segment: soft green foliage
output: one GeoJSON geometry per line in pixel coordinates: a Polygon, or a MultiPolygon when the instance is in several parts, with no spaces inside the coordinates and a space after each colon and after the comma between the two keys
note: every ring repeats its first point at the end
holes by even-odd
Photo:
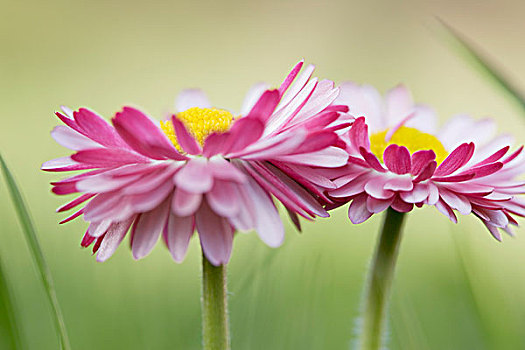
{"type": "Polygon", "coordinates": [[[22,349],[22,344],[20,336],[20,320],[15,311],[16,309],[12,292],[10,289],[5,273],[4,267],[0,259],[0,349],[22,349]]]}
{"type": "Polygon", "coordinates": [[[43,285],[47,293],[48,298],[52,308],[57,332],[59,336],[61,348],[65,350],[70,350],[69,341],[67,335],[65,324],[56,295],[52,278],[37,237],[35,229],[28,210],[25,204],[20,191],[11,172],[9,170],[2,156],[0,154],[0,166],[3,174],[16,212],[21,226],[29,247],[32,256],[36,265],[43,285]]]}
{"type": "Polygon", "coordinates": [[[522,89],[521,89],[513,82],[511,78],[503,73],[501,69],[486,56],[473,42],[457,30],[442,20],[440,22],[446,30],[449,35],[450,41],[458,52],[474,67],[476,68],[506,92],[519,106],[525,110],[525,96],[522,89]]]}

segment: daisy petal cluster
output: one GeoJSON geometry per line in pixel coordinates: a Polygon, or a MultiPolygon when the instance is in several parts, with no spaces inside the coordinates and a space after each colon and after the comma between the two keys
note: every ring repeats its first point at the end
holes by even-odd
{"type": "Polygon", "coordinates": [[[420,207],[427,205],[433,206],[452,221],[457,222],[456,212],[465,215],[474,214],[481,220],[496,239],[501,240],[500,229],[512,235],[510,225],[518,225],[513,216],[525,216],[525,203],[515,195],[525,193],[525,182],[516,180],[525,170],[523,147],[511,152],[512,138],[507,135],[495,136],[495,123],[489,119],[477,120],[465,115],[457,115],[440,128],[436,127],[436,115],[431,108],[415,104],[408,90],[402,85],[389,91],[384,98],[371,86],[360,86],[353,83],[343,83],[341,87],[341,94],[336,102],[347,105],[352,115],[358,116],[347,136],[349,163],[335,172],[334,181],[339,187],[334,190],[328,190],[329,196],[339,202],[331,207],[350,202],[349,217],[354,224],[363,223],[374,214],[380,213],[390,207],[399,212],[410,212],[415,206],[420,207]]]}
{"type": "Polygon", "coordinates": [[[85,247],[92,245],[98,261],[104,261],[111,256],[129,231],[131,235],[131,249],[135,259],[143,258],[152,250],[161,235],[175,261],[179,262],[184,259],[190,239],[196,229],[205,256],[214,266],[229,262],[234,232],[255,230],[263,241],[271,247],[280,246],[284,237],[284,229],[273,199],[278,200],[287,210],[296,224],[299,216],[309,219],[329,216],[319,201],[330,201],[323,192],[336,187],[323,169],[339,167],[347,163],[348,156],[340,136],[347,132],[353,120],[345,106],[334,103],[339,92],[332,81],[312,77],[313,65],[302,70],[303,62],[299,62],[277,90],[258,84],[247,95],[239,116],[212,106],[205,95],[199,90],[186,90],[177,97],[177,112],[168,119],[158,122],[139,110],[128,106],[115,115],[111,125],[94,112],[84,108],[74,111],[65,108],[56,114],[65,125],[58,126],[51,132],[56,142],[76,152],[70,156],[43,163],[42,170],[60,172],[83,171],[77,175],[53,183],[53,192],[59,195],[78,193],[78,197],[57,210],[61,212],[78,208],[64,223],[82,215],[89,225],[81,244],[85,247]]]}

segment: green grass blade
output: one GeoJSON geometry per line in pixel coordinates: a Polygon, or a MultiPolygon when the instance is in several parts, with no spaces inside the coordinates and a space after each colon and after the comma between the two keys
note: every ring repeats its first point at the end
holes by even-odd
{"type": "Polygon", "coordinates": [[[19,324],[16,316],[13,295],[9,289],[9,285],[5,276],[4,268],[2,263],[0,260],[0,335],[1,339],[0,344],[2,348],[6,347],[9,349],[23,349],[19,330],[18,326],[19,324]]]}
{"type": "Polygon", "coordinates": [[[474,65],[482,73],[498,85],[525,111],[525,95],[522,90],[515,85],[510,78],[503,73],[501,69],[477,48],[475,44],[454,28],[439,18],[438,19],[448,34],[448,38],[451,38],[450,42],[454,47],[466,60],[474,65]]]}
{"type": "Polygon", "coordinates": [[[34,226],[27,208],[13,176],[9,170],[0,153],[0,165],[6,181],[9,192],[11,196],[14,207],[21,225],[38,271],[54,313],[53,313],[55,325],[60,339],[61,349],[66,350],[70,350],[70,346],[63,317],[60,308],[56,295],[53,281],[36,234],[34,226]]]}

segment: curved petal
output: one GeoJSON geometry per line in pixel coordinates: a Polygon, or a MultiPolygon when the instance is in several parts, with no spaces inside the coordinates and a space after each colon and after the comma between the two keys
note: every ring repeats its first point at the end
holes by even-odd
{"type": "Polygon", "coordinates": [[[168,158],[176,160],[185,160],[187,158],[179,153],[167,137],[153,121],[142,112],[134,108],[128,107],[124,107],[122,112],[117,113],[113,119],[113,123],[117,131],[130,147],[139,153],[153,159],[161,160],[168,158]]]}
{"type": "Polygon", "coordinates": [[[358,224],[362,223],[372,216],[372,212],[369,211],[367,207],[367,196],[365,193],[354,198],[352,202],[349,207],[348,215],[350,219],[353,224],[358,224]]]}
{"type": "Polygon", "coordinates": [[[182,121],[179,120],[176,116],[172,116],[171,120],[174,128],[178,143],[179,143],[183,150],[189,154],[196,155],[201,154],[202,150],[199,144],[195,139],[188,131],[184,125],[182,121]]]}
{"type": "Polygon", "coordinates": [[[154,209],[139,216],[133,225],[131,245],[132,249],[133,257],[138,260],[149,254],[155,245],[166,223],[169,210],[169,201],[165,201],[154,209]]]}
{"type": "Polygon", "coordinates": [[[179,263],[183,261],[186,255],[189,243],[194,231],[194,220],[192,216],[180,217],[173,214],[170,214],[166,225],[164,229],[164,234],[168,248],[174,260],[179,263]]]}
{"type": "Polygon", "coordinates": [[[102,241],[98,250],[96,260],[99,262],[104,262],[112,256],[123,239],[128,231],[135,218],[135,216],[125,221],[114,223],[109,227],[102,241]]]}
{"type": "Polygon", "coordinates": [[[233,231],[229,223],[225,218],[221,217],[214,213],[205,201],[204,201],[196,214],[195,219],[196,228],[199,234],[201,244],[204,254],[211,264],[218,266],[228,263],[231,253],[233,241],[233,231]]]}
{"type": "Polygon", "coordinates": [[[176,187],[172,201],[172,212],[178,216],[182,217],[191,215],[195,213],[199,207],[201,203],[202,198],[202,194],[198,193],[188,192],[179,187],[176,187]]]}
{"type": "Polygon", "coordinates": [[[66,126],[58,125],[51,131],[51,135],[56,142],[64,147],[74,150],[90,149],[100,147],[100,144],[96,143],[96,142],[66,126]]]}

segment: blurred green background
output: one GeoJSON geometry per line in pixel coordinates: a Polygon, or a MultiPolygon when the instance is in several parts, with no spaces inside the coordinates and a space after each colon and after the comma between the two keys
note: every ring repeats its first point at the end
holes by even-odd
{"type": "MultiPolygon", "coordinates": [[[[525,119],[520,110],[451,50],[437,35],[436,14],[476,41],[489,56],[501,62],[518,84],[525,87],[524,2],[519,0],[405,1],[203,1],[24,1],[0,0],[0,150],[17,178],[37,224],[39,236],[52,271],[74,349],[200,349],[200,254],[197,240],[193,239],[186,262],[176,265],[160,243],[146,259],[134,261],[125,243],[111,260],[101,265],[78,245],[86,226],[82,219],[60,227],[54,209],[67,200],[50,194],[49,182],[61,176],[38,171],[42,161],[66,155],[68,151],[55,144],[48,132],[59,122],[52,113],[62,104],[75,108],[86,105],[109,118],[124,104],[137,105],[158,118],[173,109],[174,96],[183,88],[202,87],[217,106],[237,110],[249,85],[262,80],[277,86],[294,63],[302,58],[317,65],[317,75],[338,81],[351,80],[375,84],[382,92],[402,81],[411,88],[417,100],[435,106],[442,121],[458,112],[467,112],[477,117],[492,116],[500,122],[500,131],[515,133],[518,143],[524,143],[525,119]]],[[[474,217],[462,217],[456,226],[431,208],[410,213],[391,305],[390,339],[391,349],[525,349],[525,240],[522,228],[515,237],[498,244],[474,217]]],[[[286,242],[280,249],[269,249],[253,234],[237,235],[230,267],[230,303],[233,349],[348,349],[353,334],[365,272],[375,242],[380,216],[358,226],[350,226],[345,209],[333,211],[333,219],[304,224],[304,233],[298,234],[288,224],[286,242]]],[[[58,349],[47,303],[3,182],[0,188],[0,256],[4,262],[22,320],[24,343],[31,349],[58,349]]]]}

